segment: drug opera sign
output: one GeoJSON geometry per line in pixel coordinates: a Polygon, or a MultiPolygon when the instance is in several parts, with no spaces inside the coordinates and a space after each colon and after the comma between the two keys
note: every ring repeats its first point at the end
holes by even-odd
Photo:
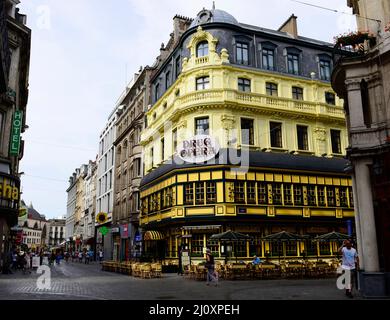
{"type": "Polygon", "coordinates": [[[220,148],[219,144],[213,137],[206,135],[197,135],[190,139],[182,141],[178,146],[177,151],[178,156],[184,161],[188,163],[203,163],[208,161],[216,157],[219,152],[220,148]]]}

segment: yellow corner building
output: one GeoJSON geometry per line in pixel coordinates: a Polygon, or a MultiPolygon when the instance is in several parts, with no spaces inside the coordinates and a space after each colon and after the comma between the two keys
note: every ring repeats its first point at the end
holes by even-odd
{"type": "Polygon", "coordinates": [[[335,256],[337,244],[328,242],[300,241],[278,243],[265,241],[265,236],[282,231],[313,237],[333,231],[351,234],[354,211],[351,177],[344,171],[348,164],[344,158],[348,139],[342,100],[337,98],[331,88],[330,79],[332,68],[332,44],[299,36],[297,32],[296,17],[292,16],[276,31],[240,23],[224,10],[201,10],[196,19],[186,20],[187,26],[177,43],[167,52],[152,80],[153,103],[147,113],[147,126],[141,138],[144,154],[145,176],[141,184],[141,209],[140,226],[143,231],[144,254],[177,264],[179,248],[187,250],[192,261],[203,261],[205,248],[209,248],[217,258],[226,261],[226,256],[241,260],[251,260],[254,255],[269,259],[331,258],[335,256]],[[211,148],[217,153],[207,161],[187,162],[181,150],[189,146],[199,154],[206,150],[198,138],[205,136],[216,142],[211,148]],[[209,239],[212,235],[228,230],[250,235],[251,240],[223,245],[209,239]]]}

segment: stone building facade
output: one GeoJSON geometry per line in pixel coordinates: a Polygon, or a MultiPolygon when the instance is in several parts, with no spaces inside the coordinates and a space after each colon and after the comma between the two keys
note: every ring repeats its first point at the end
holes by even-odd
{"type": "Polygon", "coordinates": [[[142,148],[140,144],[141,134],[144,129],[144,117],[150,103],[151,94],[149,85],[151,76],[153,69],[149,67],[145,67],[140,70],[126,89],[119,102],[120,106],[117,111],[118,117],[116,124],[115,157],[115,182],[114,184],[115,196],[113,220],[113,224],[118,227],[120,232],[114,236],[114,251],[117,251],[115,255],[120,260],[128,260],[140,256],[142,245],[138,235],[140,235],[139,224],[140,200],[139,186],[143,175],[143,159],[142,148]]]}
{"type": "Polygon", "coordinates": [[[82,218],[83,222],[83,245],[89,249],[95,249],[95,228],[96,206],[96,197],[97,175],[97,166],[95,161],[90,161],[87,168],[87,173],[84,179],[85,188],[84,207],[84,214],[82,218]]]}
{"type": "Polygon", "coordinates": [[[3,260],[3,254],[10,250],[12,239],[11,228],[17,225],[20,195],[19,161],[23,158],[24,142],[20,137],[26,128],[26,114],[28,95],[28,85],[31,39],[31,31],[26,25],[26,16],[19,13],[17,6],[20,2],[19,0],[5,0],[0,2],[0,267],[3,260]]]}
{"type": "Polygon", "coordinates": [[[87,175],[87,165],[83,165],[79,168],[77,168],[70,178],[69,181],[69,187],[66,192],[67,192],[67,205],[66,228],[66,234],[67,246],[73,250],[80,250],[83,248],[84,226],[85,200],[85,184],[84,180],[87,175]]]}
{"type": "Polygon", "coordinates": [[[95,220],[96,236],[96,251],[103,250],[105,259],[109,260],[113,258],[112,222],[114,205],[114,190],[115,176],[114,172],[115,156],[115,149],[114,142],[116,138],[116,133],[115,124],[117,120],[117,111],[120,104],[116,104],[115,108],[108,117],[106,125],[100,135],[99,146],[99,150],[97,160],[97,180],[96,203],[96,210],[97,218],[101,213],[106,217],[103,221],[95,220]],[[111,231],[104,235],[98,230],[103,227],[106,227],[111,231]]]}
{"type": "Polygon", "coordinates": [[[42,250],[46,250],[49,244],[50,238],[49,229],[50,231],[50,224],[46,219],[44,215],[40,214],[31,203],[28,207],[23,204],[27,209],[27,220],[20,225],[23,229],[22,243],[26,245],[30,249],[35,252],[39,252],[42,250]]]}
{"type": "Polygon", "coordinates": [[[65,236],[65,231],[66,219],[51,219],[48,221],[49,239],[48,244],[49,248],[56,247],[58,247],[65,244],[66,241],[65,236]]]}
{"type": "Polygon", "coordinates": [[[390,90],[390,2],[386,0],[348,0],[349,5],[357,15],[358,30],[362,32],[369,31],[372,35],[370,41],[361,41],[352,45],[348,48],[353,53],[348,57],[337,57],[336,64],[332,77],[332,86],[339,96],[345,100],[345,108],[347,115],[350,143],[348,147],[348,157],[351,162],[351,169],[353,173],[356,214],[357,243],[360,256],[360,264],[361,288],[364,295],[369,296],[379,296],[390,295],[390,195],[390,104],[389,100],[390,90]]]}

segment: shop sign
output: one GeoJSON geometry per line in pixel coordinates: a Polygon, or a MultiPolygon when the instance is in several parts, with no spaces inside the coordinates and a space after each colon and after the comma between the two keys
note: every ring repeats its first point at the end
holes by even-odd
{"type": "Polygon", "coordinates": [[[206,162],[214,158],[218,155],[220,148],[218,143],[215,138],[207,135],[197,135],[190,139],[182,141],[178,146],[177,151],[178,156],[184,161],[190,163],[201,163],[206,162]]]}
{"type": "Polygon", "coordinates": [[[108,214],[104,212],[101,212],[97,214],[96,219],[96,223],[100,224],[104,224],[108,222],[108,214]]]}
{"type": "Polygon", "coordinates": [[[20,196],[20,181],[16,178],[8,174],[0,173],[0,213],[3,210],[10,210],[14,211],[17,216],[18,213],[19,204],[20,196]]]}
{"type": "Polygon", "coordinates": [[[4,199],[5,200],[19,200],[19,189],[16,181],[11,179],[7,179],[6,177],[0,176],[0,200],[4,199]]]}
{"type": "Polygon", "coordinates": [[[100,234],[102,234],[104,236],[108,234],[109,232],[109,228],[108,228],[105,226],[102,227],[98,229],[100,230],[98,230],[100,234]]]}
{"type": "Polygon", "coordinates": [[[136,231],[135,238],[135,242],[141,242],[142,241],[142,237],[139,232],[140,231],[136,231]]]}
{"type": "Polygon", "coordinates": [[[10,149],[10,156],[19,156],[20,150],[20,140],[21,131],[23,120],[23,112],[18,110],[14,113],[12,124],[11,134],[10,149]]]}
{"type": "Polygon", "coordinates": [[[120,228],[116,227],[111,229],[111,233],[120,233],[120,228]]]}
{"type": "Polygon", "coordinates": [[[128,229],[128,225],[126,224],[124,225],[122,225],[121,228],[121,238],[123,239],[127,239],[129,236],[128,229]]]}

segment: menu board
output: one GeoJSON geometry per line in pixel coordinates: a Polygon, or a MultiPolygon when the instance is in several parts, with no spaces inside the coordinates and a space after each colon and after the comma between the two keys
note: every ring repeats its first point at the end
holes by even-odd
{"type": "Polygon", "coordinates": [[[182,258],[181,256],[183,268],[185,266],[189,266],[191,264],[189,252],[182,252],[182,258]]]}

